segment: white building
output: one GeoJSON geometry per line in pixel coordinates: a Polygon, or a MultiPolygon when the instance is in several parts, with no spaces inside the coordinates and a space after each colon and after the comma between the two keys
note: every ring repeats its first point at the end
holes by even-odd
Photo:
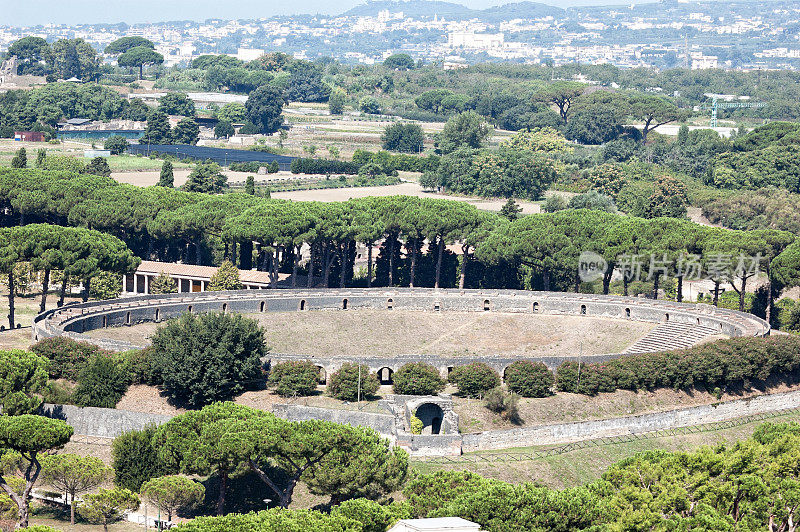
{"type": "Polygon", "coordinates": [[[261,49],[243,48],[239,47],[237,53],[235,57],[239,60],[246,62],[249,62],[259,58],[260,57],[265,54],[265,50],[261,49]]]}
{"type": "Polygon", "coordinates": [[[401,520],[391,528],[387,532],[482,532],[479,525],[458,517],[444,517],[442,518],[412,519],[401,520]]]}
{"type": "Polygon", "coordinates": [[[706,56],[701,53],[695,53],[691,55],[691,70],[714,69],[718,68],[718,56],[706,56]]]}
{"type": "Polygon", "coordinates": [[[469,49],[490,49],[503,47],[504,43],[504,33],[492,34],[479,34],[472,32],[450,32],[448,35],[448,45],[451,47],[461,47],[469,49]]]}

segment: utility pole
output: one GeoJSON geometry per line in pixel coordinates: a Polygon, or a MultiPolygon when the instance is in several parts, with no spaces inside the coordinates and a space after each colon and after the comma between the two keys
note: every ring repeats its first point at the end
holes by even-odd
{"type": "Polygon", "coordinates": [[[357,402],[360,407],[361,387],[361,364],[358,364],[358,381],[357,398],[357,402]]]}

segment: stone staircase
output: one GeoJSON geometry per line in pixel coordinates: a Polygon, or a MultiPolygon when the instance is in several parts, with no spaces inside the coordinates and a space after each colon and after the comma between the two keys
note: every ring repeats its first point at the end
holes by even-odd
{"type": "Polygon", "coordinates": [[[696,325],[677,323],[661,323],[640,339],[623,351],[623,353],[639,353],[656,352],[677,349],[689,348],[706,338],[718,333],[712,328],[696,325]]]}

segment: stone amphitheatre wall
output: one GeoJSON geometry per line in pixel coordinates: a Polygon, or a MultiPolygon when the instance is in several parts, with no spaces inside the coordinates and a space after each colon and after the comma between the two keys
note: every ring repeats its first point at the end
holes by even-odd
{"type": "MultiPolygon", "coordinates": [[[[769,325],[755,316],[705,305],[683,304],[637,298],[560,293],[492,290],[370,289],[325,290],[271,290],[137,296],[111,301],[72,304],[37,315],[32,328],[33,341],[62,334],[119,351],[137,347],[130,343],[89,337],[86,332],[107,327],[121,327],[170,319],[185,313],[226,312],[253,313],[321,311],[345,311],[358,308],[391,310],[533,313],[624,319],[653,323],[695,326],[732,337],[769,335],[769,325]]],[[[800,391],[718,404],[622,418],[531,427],[477,434],[411,435],[399,430],[397,416],[306,407],[296,405],[279,407],[277,414],[288,419],[320,419],[372,427],[417,455],[457,454],[464,450],[469,451],[552,444],[624,434],[634,434],[730,419],[756,413],[800,407],[800,391]]],[[[65,419],[76,428],[76,433],[111,437],[129,429],[166,421],[167,417],[105,409],[95,409],[53,405],[46,408],[47,414],[65,419]]],[[[520,357],[452,357],[417,355],[359,357],[357,361],[377,372],[394,371],[406,362],[423,360],[437,367],[445,375],[455,365],[480,360],[494,367],[502,374],[507,366],[520,357]]],[[[312,357],[301,354],[270,353],[269,362],[297,359],[311,359],[328,375],[350,359],[342,356],[312,357]]],[[[564,361],[576,357],[528,357],[543,362],[553,369],[564,361]]],[[[603,361],[623,354],[584,355],[583,361],[603,361]]]]}
{"type": "MultiPolygon", "coordinates": [[[[271,290],[137,296],[118,300],[73,304],[46,312],[35,319],[32,332],[34,341],[50,336],[65,335],[90,342],[115,351],[131,349],[137,347],[127,342],[90,337],[82,333],[106,327],[129,326],[145,322],[158,322],[176,317],[185,312],[201,313],[214,311],[252,313],[321,311],[343,311],[362,308],[392,310],[397,309],[436,312],[458,311],[484,312],[537,313],[548,315],[583,315],[591,317],[625,319],[644,322],[694,325],[729,336],[764,336],[769,334],[769,325],[755,316],[702,304],[683,304],[639,298],[562,293],[503,290],[440,290],[417,288],[413,289],[271,290]]],[[[425,361],[437,367],[444,377],[453,366],[476,360],[492,365],[502,376],[506,367],[520,357],[507,356],[453,357],[428,355],[358,356],[358,361],[387,376],[408,361],[425,361]]],[[[341,356],[315,357],[299,354],[270,353],[270,360],[274,362],[312,359],[328,376],[351,358],[341,356]]],[[[573,356],[529,356],[528,359],[543,361],[552,370],[566,360],[575,360],[573,356]]],[[[596,362],[622,356],[618,353],[583,355],[583,361],[596,362]]]]}

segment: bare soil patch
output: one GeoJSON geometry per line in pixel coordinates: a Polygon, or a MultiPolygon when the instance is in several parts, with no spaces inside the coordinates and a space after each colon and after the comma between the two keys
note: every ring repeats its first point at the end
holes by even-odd
{"type": "MultiPolygon", "coordinates": [[[[419,184],[414,182],[406,182],[395,185],[374,187],[366,187],[279,192],[272,193],[273,198],[303,201],[338,202],[356,198],[401,195],[441,199],[466,202],[482,210],[495,211],[500,211],[506,200],[495,198],[491,199],[431,193],[425,192],[419,184]]],[[[534,202],[522,200],[516,200],[524,214],[535,214],[541,212],[540,204],[534,202]]]]}
{"type": "MultiPolygon", "coordinates": [[[[315,395],[307,397],[288,398],[277,395],[273,390],[264,389],[247,391],[233,399],[235,403],[266,411],[272,411],[275,404],[297,404],[305,406],[351,410],[357,410],[376,413],[388,413],[378,405],[377,401],[387,393],[391,393],[391,387],[382,387],[377,396],[364,400],[359,403],[343,402],[328,396],[324,395],[324,387],[320,386],[315,395]]],[[[159,387],[145,385],[132,385],[116,406],[116,409],[172,416],[186,413],[186,409],[174,405],[159,387]]]]}
{"type": "MultiPolygon", "coordinates": [[[[148,170],[146,171],[125,171],[113,172],[111,177],[119,182],[143,187],[156,185],[160,177],[160,170],[148,170]]],[[[173,169],[174,183],[174,187],[180,187],[185,183],[192,169],[173,169]]],[[[254,175],[253,173],[239,172],[224,170],[223,174],[227,176],[229,182],[242,182],[246,181],[247,176],[254,175]]],[[[264,176],[255,176],[257,181],[264,176]]]]}
{"type": "Polygon", "coordinates": [[[776,379],[747,389],[726,390],[719,398],[703,389],[683,390],[663,389],[639,391],[619,390],[613,393],[603,393],[593,397],[561,392],[546,398],[521,398],[519,402],[520,417],[524,420],[521,425],[514,424],[489,411],[481,400],[454,396],[454,409],[459,415],[461,433],[471,433],[557,423],[604,419],[677,409],[745,398],[766,393],[778,393],[800,390],[800,384],[780,381],[776,379]]]}
{"type": "MultiPolygon", "coordinates": [[[[323,311],[274,313],[249,315],[265,326],[267,344],[274,352],[320,356],[348,356],[413,354],[460,355],[466,356],[487,355],[537,356],[618,353],[654,328],[653,324],[604,318],[503,313],[451,312],[434,313],[419,311],[358,309],[346,311],[323,311]]],[[[91,331],[90,336],[128,341],[145,346],[157,327],[154,322],[127,327],[110,328],[91,331]]]]}

